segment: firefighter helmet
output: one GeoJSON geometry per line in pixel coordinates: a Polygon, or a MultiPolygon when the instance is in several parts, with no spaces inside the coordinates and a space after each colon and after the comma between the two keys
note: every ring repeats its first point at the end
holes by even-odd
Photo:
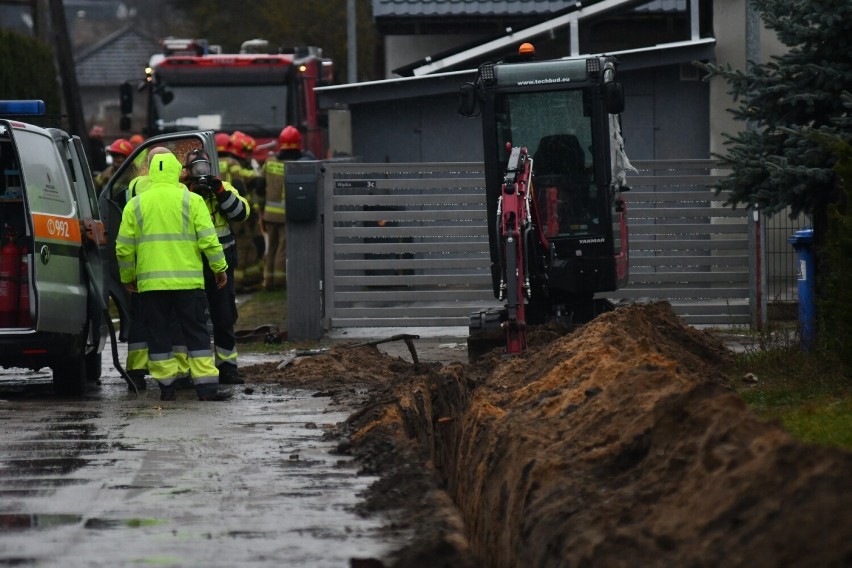
{"type": "Polygon", "coordinates": [[[138,146],[144,141],[144,137],[140,134],[134,134],[129,140],[130,143],[134,148],[138,146]]]}
{"type": "Polygon", "coordinates": [[[121,155],[125,157],[129,157],[133,150],[133,145],[127,140],[122,138],[118,138],[108,147],[107,151],[112,154],[117,154],[121,155]]]}
{"type": "Polygon", "coordinates": [[[242,158],[246,158],[250,156],[256,146],[256,142],[254,138],[240,131],[235,131],[230,138],[230,143],[232,151],[238,156],[242,158]]]}
{"type": "Polygon", "coordinates": [[[302,138],[298,129],[292,126],[286,126],[280,133],[278,139],[281,150],[302,150],[302,138]]]}
{"type": "Polygon", "coordinates": [[[215,141],[217,152],[224,152],[228,151],[230,143],[230,136],[225,132],[220,132],[215,134],[215,141]]]}

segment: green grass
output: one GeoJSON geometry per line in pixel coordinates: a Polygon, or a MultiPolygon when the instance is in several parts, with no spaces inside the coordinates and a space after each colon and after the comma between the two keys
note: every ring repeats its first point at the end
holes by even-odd
{"type": "Polygon", "coordinates": [[[805,442],[852,450],[852,379],[845,375],[838,360],[831,354],[823,351],[803,352],[797,344],[768,340],[762,343],[766,346],[739,354],[733,375],[732,385],[752,409],[765,419],[778,419],[795,438],[805,442]],[[747,372],[757,375],[758,383],[751,383],[741,379],[747,372]]]}
{"type": "Polygon", "coordinates": [[[236,326],[237,330],[253,329],[261,325],[272,324],[277,326],[282,330],[286,329],[286,314],[287,310],[286,297],[286,291],[281,290],[273,291],[260,290],[254,293],[245,301],[238,305],[238,312],[239,316],[236,326]]]}

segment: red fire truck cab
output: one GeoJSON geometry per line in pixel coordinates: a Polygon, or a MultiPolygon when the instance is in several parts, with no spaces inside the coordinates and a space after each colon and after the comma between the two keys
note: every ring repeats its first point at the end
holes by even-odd
{"type": "MultiPolygon", "coordinates": [[[[217,46],[209,46],[206,40],[168,38],[162,41],[162,53],[152,57],[146,70],[146,79],[139,89],[147,91],[148,97],[144,133],[149,136],[186,130],[240,131],[253,137],[258,143],[257,157],[263,159],[284,126],[293,125],[301,131],[306,148],[319,157],[325,156],[327,145],[327,120],[320,112],[314,92],[315,87],[331,83],[333,78],[332,60],[322,57],[322,50],[315,47],[270,50],[266,40],[252,40],[243,43],[239,54],[222,54],[217,46]]],[[[132,87],[126,83],[122,88],[122,111],[125,115],[132,111],[132,87]]],[[[130,127],[126,116],[123,125],[130,127]]]]}

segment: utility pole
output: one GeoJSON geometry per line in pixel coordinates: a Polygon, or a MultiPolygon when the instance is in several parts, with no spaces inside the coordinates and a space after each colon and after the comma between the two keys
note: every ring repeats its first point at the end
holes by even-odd
{"type": "Polygon", "coordinates": [[[31,7],[31,13],[33,21],[33,33],[36,38],[45,43],[51,44],[51,36],[48,0],[29,0],[31,7]]]}
{"type": "Polygon", "coordinates": [[[356,11],[355,0],[347,0],[347,36],[348,40],[347,77],[348,83],[353,83],[357,82],[357,48],[356,25],[356,11]]]}
{"type": "Polygon", "coordinates": [[[59,68],[64,100],[69,123],[69,132],[80,137],[85,147],[88,147],[88,136],[84,120],[71,47],[62,0],[49,0],[51,26],[55,40],[53,43],[59,68]]]}

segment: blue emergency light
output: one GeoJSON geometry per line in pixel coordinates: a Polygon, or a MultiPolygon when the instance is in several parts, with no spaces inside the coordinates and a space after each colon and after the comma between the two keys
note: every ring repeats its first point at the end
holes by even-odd
{"type": "Polygon", "coordinates": [[[45,115],[45,104],[43,100],[0,100],[0,115],[32,116],[45,115]]]}

